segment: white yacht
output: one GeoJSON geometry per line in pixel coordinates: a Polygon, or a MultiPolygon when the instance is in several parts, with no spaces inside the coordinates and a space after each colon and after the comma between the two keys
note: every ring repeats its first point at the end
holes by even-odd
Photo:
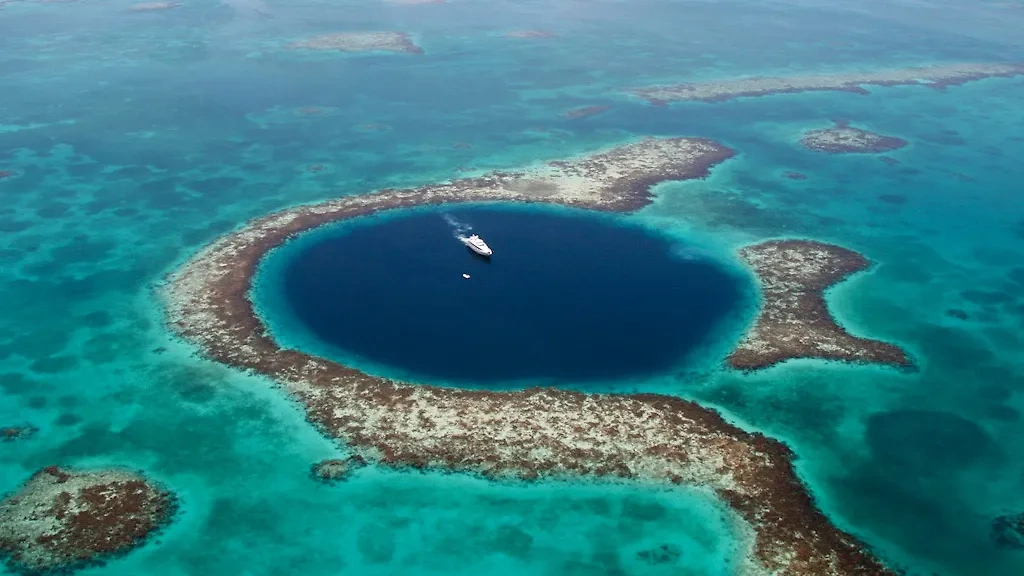
{"type": "Polygon", "coordinates": [[[491,256],[493,252],[483,240],[475,234],[463,239],[463,241],[466,245],[468,247],[476,253],[482,256],[489,257],[491,256]]]}

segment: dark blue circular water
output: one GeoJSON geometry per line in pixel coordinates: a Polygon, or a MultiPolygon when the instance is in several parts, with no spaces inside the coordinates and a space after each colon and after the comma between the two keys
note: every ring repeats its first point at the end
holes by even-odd
{"type": "Polygon", "coordinates": [[[526,379],[563,381],[611,379],[657,372],[677,367],[689,352],[706,345],[724,319],[738,309],[745,293],[743,279],[710,260],[681,257],[674,241],[610,217],[563,211],[469,207],[445,212],[416,211],[375,221],[370,225],[345,226],[343,233],[327,234],[293,252],[283,268],[283,297],[298,323],[328,345],[421,377],[479,384],[526,379]],[[456,238],[460,234],[478,233],[495,251],[490,261],[475,255],[456,238]]]}

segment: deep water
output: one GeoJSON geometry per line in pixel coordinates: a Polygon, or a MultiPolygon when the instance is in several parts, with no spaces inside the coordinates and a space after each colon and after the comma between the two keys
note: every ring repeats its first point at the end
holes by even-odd
{"type": "MultiPolygon", "coordinates": [[[[696,243],[720,260],[746,243],[784,235],[838,242],[865,253],[876,266],[828,294],[837,319],[856,333],[900,343],[920,362],[917,373],[806,361],[743,376],[719,368],[723,350],[708,349],[686,370],[601,381],[589,390],[675,393],[723,408],[740,423],[791,443],[801,475],[828,515],[910,576],[1006,576],[1024,573],[1024,551],[996,547],[990,532],[994,517],[1024,511],[1024,201],[1023,78],[993,79],[937,91],[926,87],[872,87],[869,94],[813,93],[653,108],[624,94],[632,86],[738,76],[873,69],[948,61],[1024,61],[1024,12],[1019,1],[689,1],[467,0],[408,7],[375,1],[185,0],[174,10],[134,14],[126,0],[63,2],[24,1],[0,5],[0,171],[11,171],[0,183],[0,425],[31,423],[41,431],[25,441],[0,443],[0,493],[14,490],[40,467],[123,465],[144,470],[182,495],[181,516],[164,534],[134,553],[82,575],[453,574],[731,574],[732,536],[716,504],[703,494],[586,483],[503,485],[452,475],[401,474],[369,468],[351,482],[324,487],[307,478],[309,464],[344,451],[308,426],[301,411],[265,381],[204,361],[168,334],[154,288],[175,265],[216,237],[259,215],[301,203],[559,158],[647,135],[694,135],[718,139],[739,152],[704,181],[659,186],[655,203],[628,219],[684,243],[696,243]],[[350,29],[408,29],[425,48],[423,56],[298,54],[280,46],[308,35],[350,29]],[[802,131],[829,126],[832,118],[910,141],[886,163],[874,155],[828,156],[798,146],[802,131]],[[637,553],[665,543],[681,547],[675,563],[639,563],[637,553]],[[591,104],[612,106],[603,114],[571,121],[563,112],[591,104]],[[550,29],[552,38],[508,39],[502,33],[515,29],[550,29]]],[[[458,268],[452,282],[476,286],[483,274],[464,281],[458,268]]],[[[508,252],[495,238],[496,267],[508,252]]]]}
{"type": "Polygon", "coordinates": [[[458,208],[444,211],[428,210],[335,225],[277,250],[263,268],[255,301],[280,341],[312,344],[313,350],[346,362],[369,362],[417,380],[459,382],[472,385],[518,382],[562,384],[652,375],[684,367],[688,356],[712,346],[717,335],[735,336],[726,329],[744,308],[750,277],[732,272],[696,247],[607,216],[565,210],[458,208]],[[471,252],[460,239],[478,232],[496,253],[488,259],[471,252]]]}

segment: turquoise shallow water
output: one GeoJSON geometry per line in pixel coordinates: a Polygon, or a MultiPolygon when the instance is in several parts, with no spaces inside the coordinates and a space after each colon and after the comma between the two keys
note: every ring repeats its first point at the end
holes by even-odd
{"type": "Polygon", "coordinates": [[[187,0],[175,11],[126,13],[127,2],[18,3],[0,6],[0,169],[16,173],[0,182],[0,424],[30,422],[41,431],[28,441],[0,444],[0,491],[13,490],[37,468],[51,464],[132,466],[143,469],[181,494],[182,516],[157,541],[90,574],[268,574],[300,569],[313,574],[447,573],[476,571],[599,574],[685,573],[678,565],[646,566],[636,552],[670,542],[683,550],[679,563],[697,574],[728,574],[732,537],[720,511],[703,495],[586,484],[502,486],[459,476],[398,474],[369,469],[348,484],[326,487],[307,480],[308,465],[344,450],[316,434],[270,384],[197,359],[166,333],[152,287],[177,263],[217,235],[270,210],[339,195],[456,177],[468,169],[505,168],[599,148],[644,133],[716,137],[740,152],[705,181],[660,186],[656,203],[630,218],[722,254],[758,239],[787,235],[838,242],[864,252],[877,266],[829,294],[836,316],[854,331],[906,345],[921,368],[917,373],[799,361],[745,377],[716,369],[721,349],[708,350],[705,369],[603,384],[609,390],[653,390],[684,395],[727,410],[737,421],[788,441],[799,456],[798,468],[829,515],[910,574],[1000,575],[1024,572],[1024,553],[994,548],[988,526],[995,515],[1024,510],[1024,472],[1016,455],[1024,439],[1024,290],[1014,269],[1024,266],[1024,206],[1020,199],[1024,78],[988,80],[940,91],[917,87],[871,88],[871,95],[821,93],[653,108],[624,95],[621,89],[658,82],[757,74],[900,66],[951,60],[1024,60],[1024,12],[1017,3],[881,3],[454,2],[440,6],[187,0]],[[278,50],[284,42],[328,30],[409,29],[426,50],[425,56],[304,55],[278,50]],[[798,135],[835,117],[910,141],[892,167],[871,156],[827,157],[795,146],[798,135]],[[613,106],[607,113],[575,121],[560,117],[565,110],[593,103],[613,106]],[[520,28],[555,30],[556,38],[512,41],[501,33],[520,28]],[[809,175],[799,182],[781,176],[790,169],[809,175]],[[950,307],[967,311],[967,321],[947,316],[950,307]]]}

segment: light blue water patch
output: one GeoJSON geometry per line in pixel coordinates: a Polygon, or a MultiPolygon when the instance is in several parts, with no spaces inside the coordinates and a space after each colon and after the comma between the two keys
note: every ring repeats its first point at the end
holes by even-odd
{"type": "Polygon", "coordinates": [[[152,574],[225,573],[244,565],[248,574],[269,574],[298,567],[315,574],[360,573],[473,574],[483,570],[498,574],[583,574],[623,572],[633,574],[731,574],[731,519],[713,501],[698,493],[653,492],[636,487],[547,484],[528,486],[494,484],[464,476],[386,473],[366,468],[344,483],[321,487],[303,474],[274,474],[272,491],[247,492],[244,496],[219,496],[190,511],[204,522],[193,524],[194,532],[178,527],[165,532],[160,545],[144,549],[105,572],[130,574],[143,569],[152,574]]]}

